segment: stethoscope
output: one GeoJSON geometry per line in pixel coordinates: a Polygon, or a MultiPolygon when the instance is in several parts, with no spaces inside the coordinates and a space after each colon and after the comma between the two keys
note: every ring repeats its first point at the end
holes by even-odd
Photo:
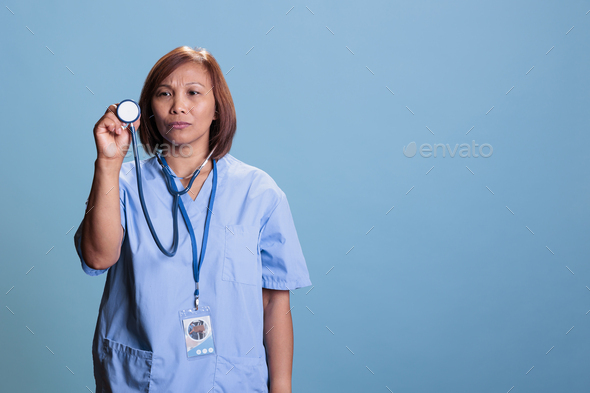
{"type": "Polygon", "coordinates": [[[188,185],[184,190],[178,191],[172,183],[177,176],[174,175],[163,157],[156,153],[157,158],[165,172],[165,179],[168,190],[173,197],[173,206],[172,210],[173,218],[173,238],[172,251],[167,251],[162,245],[156,233],[150,218],[145,202],[143,194],[141,170],[137,145],[136,131],[133,124],[140,116],[141,111],[139,105],[133,100],[127,99],[120,102],[116,110],[117,116],[121,122],[129,124],[132,138],[132,142],[140,201],[148,225],[155,242],[162,253],[170,258],[176,254],[178,246],[178,218],[179,202],[180,196],[188,192],[197,176],[208,161],[215,148],[213,149],[199,168],[194,172],[188,185]]]}

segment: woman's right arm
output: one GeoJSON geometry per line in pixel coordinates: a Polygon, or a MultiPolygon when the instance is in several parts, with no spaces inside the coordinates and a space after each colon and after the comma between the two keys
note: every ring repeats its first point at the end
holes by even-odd
{"type": "MultiPolygon", "coordinates": [[[[81,250],[83,259],[90,268],[97,270],[107,269],[118,261],[124,234],[121,224],[119,192],[119,173],[131,140],[130,131],[122,128],[126,124],[122,124],[115,114],[117,104],[113,104],[107,110],[104,115],[96,124],[94,128],[94,134],[97,150],[97,158],[95,162],[94,176],[85,215],[82,223],[81,242],[81,250]]],[[[134,124],[137,130],[140,123],[139,119],[134,124]]]]}

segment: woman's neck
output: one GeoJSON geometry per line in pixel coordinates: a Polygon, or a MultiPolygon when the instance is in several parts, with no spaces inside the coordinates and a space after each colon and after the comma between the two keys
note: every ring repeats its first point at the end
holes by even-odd
{"type": "MultiPolygon", "coordinates": [[[[208,149],[200,149],[202,150],[193,149],[192,154],[181,154],[189,152],[185,152],[172,151],[171,149],[166,149],[161,155],[165,158],[168,165],[176,176],[184,178],[189,177],[201,166],[209,154],[208,149]]],[[[201,169],[201,173],[207,174],[213,167],[211,156],[205,166],[201,169]]]]}

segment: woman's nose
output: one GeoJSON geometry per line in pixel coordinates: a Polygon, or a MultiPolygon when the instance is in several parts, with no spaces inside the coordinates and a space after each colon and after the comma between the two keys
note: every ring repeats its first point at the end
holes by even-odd
{"type": "Polygon", "coordinates": [[[186,114],[187,112],[186,106],[182,99],[178,98],[173,102],[172,111],[175,114],[183,113],[181,114],[186,114]]]}

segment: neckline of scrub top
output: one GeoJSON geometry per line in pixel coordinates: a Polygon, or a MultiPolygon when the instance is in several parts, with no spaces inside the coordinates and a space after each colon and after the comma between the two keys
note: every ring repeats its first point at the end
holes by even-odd
{"type": "MultiPolygon", "coordinates": [[[[212,186],[212,170],[203,184],[195,200],[193,200],[189,194],[190,191],[180,196],[188,213],[196,220],[201,216],[201,214],[206,212],[206,207],[208,202],[208,198],[211,192],[212,186]]],[[[228,165],[227,154],[217,160],[218,177],[217,182],[217,194],[222,186],[222,180],[227,170],[228,165]]],[[[166,182],[164,170],[158,161],[156,156],[152,156],[150,160],[153,170],[158,173],[158,179],[164,183],[164,192],[169,195],[165,182],[166,182]]],[[[177,189],[181,190],[185,188],[178,178],[174,178],[177,189]]],[[[171,169],[170,170],[176,177],[176,173],[171,169]]]]}

